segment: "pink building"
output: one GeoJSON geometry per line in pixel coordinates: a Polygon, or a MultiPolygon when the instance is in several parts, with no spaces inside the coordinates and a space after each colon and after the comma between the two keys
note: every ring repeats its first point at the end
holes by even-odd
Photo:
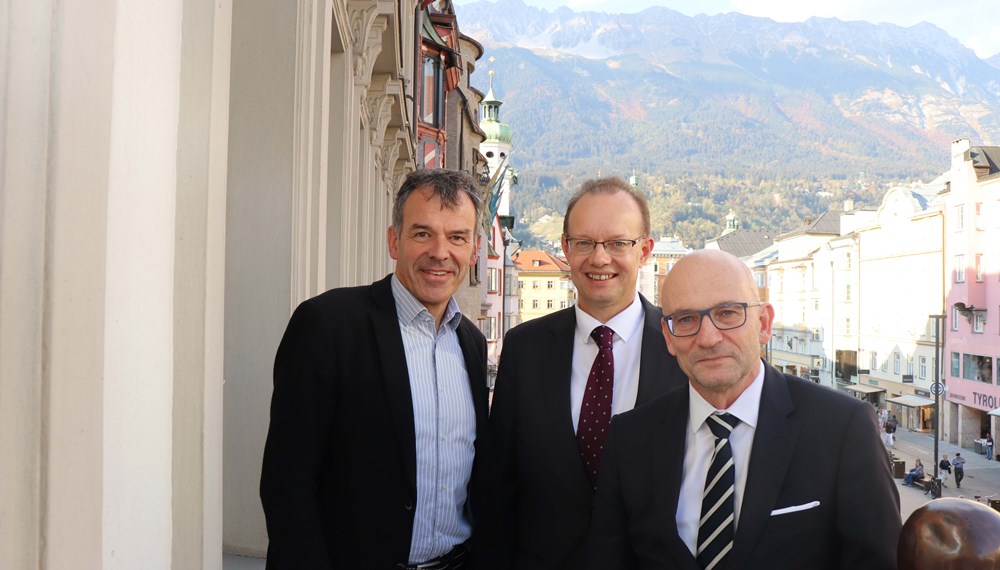
{"type": "Polygon", "coordinates": [[[976,448],[975,441],[990,431],[998,433],[992,413],[1000,408],[1000,384],[998,376],[1000,362],[1000,147],[971,146],[969,140],[961,139],[952,143],[950,186],[945,195],[944,262],[948,271],[945,276],[946,293],[942,376],[947,382],[946,405],[943,400],[944,432],[948,440],[963,447],[976,448]]]}

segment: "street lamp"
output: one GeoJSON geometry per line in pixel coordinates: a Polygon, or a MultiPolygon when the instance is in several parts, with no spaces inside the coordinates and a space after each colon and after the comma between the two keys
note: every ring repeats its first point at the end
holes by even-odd
{"type": "Polygon", "coordinates": [[[936,493],[939,498],[941,493],[938,469],[939,435],[940,437],[940,396],[943,391],[943,385],[940,378],[941,361],[939,353],[942,353],[941,340],[941,327],[945,316],[941,314],[928,316],[935,324],[935,344],[934,367],[934,383],[931,388],[934,396],[934,480],[938,483],[936,493]]]}

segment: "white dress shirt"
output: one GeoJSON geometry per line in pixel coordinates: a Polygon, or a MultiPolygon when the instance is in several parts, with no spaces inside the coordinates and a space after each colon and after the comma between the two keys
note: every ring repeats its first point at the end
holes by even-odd
{"type": "Polygon", "coordinates": [[[614,359],[614,381],[612,401],[612,415],[628,411],[634,407],[637,398],[644,316],[644,310],[637,292],[633,303],[606,323],[602,323],[576,306],[576,327],[574,338],[571,377],[571,410],[574,433],[577,428],[585,389],[594,361],[599,351],[599,347],[590,335],[595,328],[603,324],[614,331],[613,351],[614,359]]]}
{"type": "Polygon", "coordinates": [[[762,363],[755,379],[727,410],[717,410],[710,404],[693,388],[689,388],[689,420],[687,428],[682,481],[676,515],[679,536],[692,553],[696,556],[703,490],[715,443],[715,437],[705,420],[714,413],[729,413],[741,420],[730,436],[735,469],[734,528],[738,528],[742,499],[744,495],[754,435],[757,424],[764,374],[764,367],[762,363]]]}

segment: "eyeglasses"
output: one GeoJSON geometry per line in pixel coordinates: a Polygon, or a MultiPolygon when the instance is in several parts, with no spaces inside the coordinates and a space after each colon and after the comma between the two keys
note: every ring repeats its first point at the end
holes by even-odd
{"type": "Polygon", "coordinates": [[[564,236],[566,240],[570,253],[578,255],[589,255],[595,252],[598,245],[602,245],[607,253],[612,256],[622,256],[626,255],[631,251],[635,244],[644,238],[628,239],[619,239],[603,241],[597,241],[581,238],[572,238],[564,236]]]}
{"type": "Polygon", "coordinates": [[[738,328],[745,324],[747,319],[747,308],[753,306],[760,306],[765,303],[759,302],[755,303],[738,302],[734,303],[725,303],[703,310],[681,311],[670,314],[663,317],[671,334],[676,337],[686,337],[693,336],[699,333],[703,317],[707,316],[718,330],[729,330],[738,328]]]}

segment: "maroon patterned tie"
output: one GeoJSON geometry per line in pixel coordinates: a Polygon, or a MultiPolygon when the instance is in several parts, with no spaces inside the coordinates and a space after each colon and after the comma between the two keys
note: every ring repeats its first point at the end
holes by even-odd
{"type": "Polygon", "coordinates": [[[614,331],[603,325],[592,330],[591,336],[600,348],[592,366],[583,397],[577,430],[578,446],[594,487],[596,487],[601,457],[612,413],[612,404],[614,373],[613,338],[614,331]]]}

